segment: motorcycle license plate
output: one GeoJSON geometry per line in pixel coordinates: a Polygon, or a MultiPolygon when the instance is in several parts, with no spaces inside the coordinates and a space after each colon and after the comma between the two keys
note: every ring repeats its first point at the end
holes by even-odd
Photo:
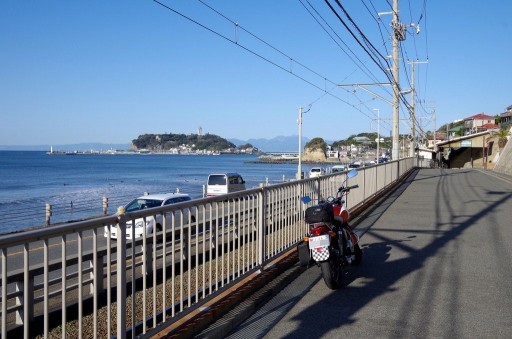
{"type": "Polygon", "coordinates": [[[321,247],[325,247],[330,245],[330,239],[329,235],[320,235],[322,236],[310,237],[309,240],[309,248],[311,249],[315,249],[321,247]]]}

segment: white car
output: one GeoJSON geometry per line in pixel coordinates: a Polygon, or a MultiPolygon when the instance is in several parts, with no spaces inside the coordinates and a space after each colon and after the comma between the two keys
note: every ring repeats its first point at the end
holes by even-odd
{"type": "MultiPolygon", "coordinates": [[[[125,212],[132,212],[148,208],[151,208],[168,205],[191,200],[191,198],[188,194],[172,193],[166,194],[158,194],[141,196],[128,203],[124,208],[125,212]]],[[[156,214],[156,219],[152,216],[146,218],[146,234],[148,235],[152,234],[156,224],[156,230],[161,232],[163,216],[160,214],[156,214]]],[[[144,221],[142,217],[134,220],[135,224],[135,239],[143,237],[144,221]]],[[[131,229],[132,225],[132,220],[128,220],[126,224],[126,239],[132,240],[132,233],[131,229]]],[[[117,239],[117,226],[110,226],[110,239],[117,239]]],[[[104,237],[109,238],[109,226],[105,226],[104,231],[104,237]]],[[[188,210],[184,210],[183,217],[184,222],[188,222],[188,210]]],[[[193,211],[191,217],[192,222],[195,222],[195,217],[193,211]]],[[[174,215],[178,218],[181,216],[178,210],[174,215]]]]}
{"type": "Polygon", "coordinates": [[[309,174],[309,178],[318,177],[325,175],[325,170],[322,168],[318,167],[314,167],[310,169],[309,174]]]}

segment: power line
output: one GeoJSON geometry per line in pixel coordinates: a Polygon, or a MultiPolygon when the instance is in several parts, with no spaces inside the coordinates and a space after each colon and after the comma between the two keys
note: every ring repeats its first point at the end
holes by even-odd
{"type": "MultiPolygon", "coordinates": [[[[152,1],[168,10],[208,31],[229,42],[230,42],[248,52],[287,73],[292,75],[313,87],[338,100],[350,106],[364,115],[371,119],[372,117],[362,111],[354,105],[347,101],[322,88],[314,83],[295,73],[291,69],[289,70],[266,57],[254,51],[238,42],[193,19],[188,16],[157,0],[152,1]]],[[[263,43],[302,67],[325,80],[334,84],[336,83],[332,81],[299,62],[290,56],[253,34],[218,11],[213,9],[213,7],[206,5],[202,0],[197,0],[201,3],[239,28],[249,34],[263,43]]]]}
{"type": "MultiPolygon", "coordinates": [[[[348,31],[363,50],[371,59],[383,72],[388,78],[390,80],[385,68],[383,67],[381,63],[376,60],[374,53],[370,52],[363,44],[339,14],[334,7],[330,4],[329,0],[324,0],[333,13],[348,31]]],[[[338,0],[334,0],[338,3],[338,5],[342,7],[338,0]]],[[[379,54],[385,61],[385,58],[379,53],[379,54]]],[[[345,12],[347,15],[346,11],[345,12]]]]}
{"type": "Polygon", "coordinates": [[[352,61],[358,68],[370,78],[374,79],[375,82],[377,79],[371,71],[365,64],[352,50],[346,43],[335,31],[327,22],[323,17],[314,7],[311,3],[307,0],[306,1],[310,7],[314,10],[316,14],[341,42],[352,54],[354,58],[347,52],[320,22],[316,17],[304,4],[302,0],[298,0],[318,24],[334,42],[352,61]],[[363,67],[372,75],[370,75],[364,71],[363,67]],[[359,61],[360,65],[353,59],[355,58],[359,61]]]}

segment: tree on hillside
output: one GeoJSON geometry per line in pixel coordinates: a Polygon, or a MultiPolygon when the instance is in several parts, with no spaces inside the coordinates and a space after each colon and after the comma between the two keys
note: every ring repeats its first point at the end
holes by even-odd
{"type": "Polygon", "coordinates": [[[510,134],[509,130],[505,128],[503,128],[498,131],[497,135],[499,139],[498,140],[498,146],[500,150],[504,148],[508,140],[507,141],[507,136],[511,135],[510,134]]]}
{"type": "Polygon", "coordinates": [[[254,146],[252,144],[248,143],[243,145],[242,145],[238,147],[239,149],[244,150],[242,149],[254,148],[254,146]]]}
{"type": "Polygon", "coordinates": [[[305,146],[305,148],[312,150],[321,150],[325,153],[327,149],[327,144],[324,140],[323,138],[316,137],[309,141],[305,146]]]}

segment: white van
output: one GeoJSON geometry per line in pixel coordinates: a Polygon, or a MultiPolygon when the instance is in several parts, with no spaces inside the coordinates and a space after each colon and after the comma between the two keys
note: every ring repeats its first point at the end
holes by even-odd
{"type": "Polygon", "coordinates": [[[207,196],[216,196],[229,193],[245,190],[246,189],[245,182],[240,174],[236,173],[224,173],[220,174],[211,174],[208,176],[207,187],[207,191],[206,189],[207,196]]]}

